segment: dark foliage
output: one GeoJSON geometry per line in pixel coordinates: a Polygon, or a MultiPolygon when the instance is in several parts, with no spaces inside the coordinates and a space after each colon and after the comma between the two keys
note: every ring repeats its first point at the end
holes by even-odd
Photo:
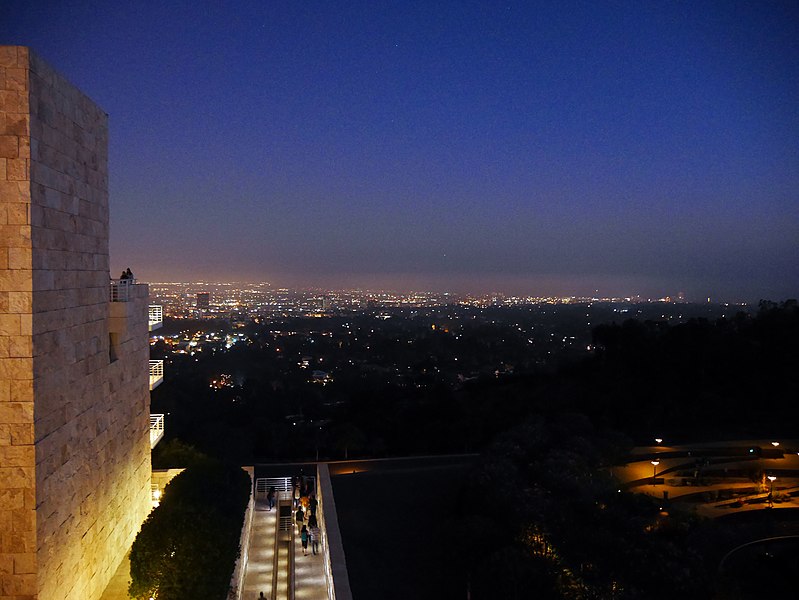
{"type": "Polygon", "coordinates": [[[585,396],[572,398],[575,407],[624,431],[650,439],[657,434],[671,438],[755,437],[792,433],[784,429],[799,417],[799,309],[795,300],[780,304],[764,303],[755,317],[741,313],[732,319],[720,319],[714,322],[698,319],[671,327],[662,323],[633,321],[596,327],[593,340],[600,350],[598,358],[575,375],[574,382],[579,394],[585,396]]]}
{"type": "Polygon", "coordinates": [[[147,518],[132,547],[130,558],[131,574],[130,595],[138,599],[181,600],[187,598],[198,600],[218,600],[226,596],[235,561],[238,556],[240,535],[251,486],[249,475],[239,468],[208,460],[195,463],[173,479],[166,488],[160,505],[147,518]]]}
{"type": "Polygon", "coordinates": [[[473,599],[495,598],[497,581],[502,586],[502,598],[616,598],[620,599],[697,598],[709,597],[709,580],[704,564],[686,541],[692,520],[674,516],[664,517],[655,499],[619,492],[606,468],[626,449],[628,442],[618,434],[593,427],[584,416],[566,414],[548,418],[538,416],[500,437],[483,460],[470,495],[482,495],[494,509],[488,513],[464,509],[464,533],[472,545],[482,549],[480,561],[467,553],[462,559],[473,580],[473,599]]]}

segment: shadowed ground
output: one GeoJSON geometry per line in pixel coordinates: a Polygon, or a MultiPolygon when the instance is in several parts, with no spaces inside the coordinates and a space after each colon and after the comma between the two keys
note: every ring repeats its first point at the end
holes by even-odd
{"type": "Polygon", "coordinates": [[[357,462],[330,464],[332,481],[352,592],[355,600],[383,599],[388,600],[466,598],[465,577],[458,568],[451,542],[451,528],[456,524],[449,516],[476,456],[357,462]]]}

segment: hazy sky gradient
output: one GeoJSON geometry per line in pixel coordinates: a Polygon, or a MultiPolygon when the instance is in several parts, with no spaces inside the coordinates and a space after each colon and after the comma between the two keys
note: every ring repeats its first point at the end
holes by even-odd
{"type": "Polygon", "coordinates": [[[113,271],[129,265],[142,279],[265,279],[279,285],[362,286],[541,293],[675,294],[733,300],[799,296],[799,9],[796,2],[142,2],[119,8],[108,3],[11,1],[0,4],[0,41],[29,45],[109,112],[113,271]]]}

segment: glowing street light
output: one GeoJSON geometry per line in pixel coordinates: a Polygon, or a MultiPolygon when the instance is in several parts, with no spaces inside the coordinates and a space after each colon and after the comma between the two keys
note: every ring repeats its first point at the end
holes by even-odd
{"type": "Polygon", "coordinates": [[[779,446],[779,442],[777,441],[772,441],[771,443],[775,448],[779,446]]]}
{"type": "Polygon", "coordinates": [[[773,505],[773,484],[776,479],[777,479],[776,476],[770,475],[766,477],[770,480],[770,490],[768,496],[768,501],[770,506],[773,505]]]}
{"type": "Polygon", "coordinates": [[[657,444],[661,444],[663,440],[662,438],[655,438],[655,440],[657,444]]]}
{"type": "Polygon", "coordinates": [[[657,484],[656,483],[656,467],[659,465],[660,461],[658,460],[654,460],[650,461],[653,466],[653,485],[657,484]]]}

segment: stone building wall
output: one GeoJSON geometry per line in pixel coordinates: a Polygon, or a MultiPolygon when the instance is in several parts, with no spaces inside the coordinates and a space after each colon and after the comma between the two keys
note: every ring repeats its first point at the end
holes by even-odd
{"type": "Polygon", "coordinates": [[[89,99],[24,47],[0,47],[0,84],[20,86],[16,96],[1,97],[6,126],[17,130],[17,158],[10,157],[15,144],[0,136],[0,147],[6,162],[6,179],[0,200],[8,229],[4,265],[0,257],[0,351],[2,386],[8,385],[6,416],[0,408],[0,444],[19,465],[4,478],[0,467],[0,514],[11,512],[9,535],[0,516],[0,599],[98,599],[149,510],[150,453],[146,286],[134,285],[122,319],[110,330],[108,226],[107,116],[89,99]],[[8,554],[13,556],[14,571],[3,573],[8,554]],[[9,176],[24,177],[13,189],[9,176]],[[3,431],[15,424],[16,439],[3,431]],[[17,491],[4,503],[5,488],[17,491]],[[6,310],[2,303],[5,292],[8,296],[6,310]]]}
{"type": "Polygon", "coordinates": [[[31,265],[30,186],[30,125],[28,97],[28,53],[24,49],[0,46],[0,599],[27,597],[36,593],[36,510],[32,327],[32,305],[33,273],[31,265]]]}

